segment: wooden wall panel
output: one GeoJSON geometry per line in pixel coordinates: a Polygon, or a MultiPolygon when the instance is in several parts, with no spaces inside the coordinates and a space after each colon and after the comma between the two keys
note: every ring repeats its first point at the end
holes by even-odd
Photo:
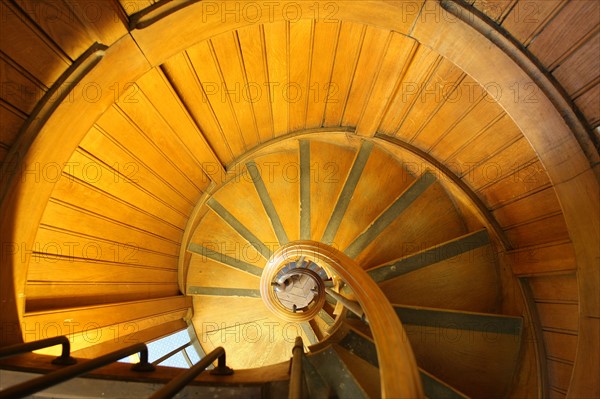
{"type": "Polygon", "coordinates": [[[496,208],[493,212],[494,216],[502,226],[511,226],[548,215],[560,213],[561,209],[553,187],[550,187],[534,193],[509,204],[496,208]]]}
{"type": "Polygon", "coordinates": [[[568,0],[546,0],[542,1],[536,0],[519,0],[511,10],[502,23],[503,27],[508,30],[513,37],[525,45],[528,45],[531,41],[554,15],[559,12],[568,0]]]}
{"type": "Polygon", "coordinates": [[[50,87],[70,64],[68,57],[41,31],[26,17],[22,13],[17,7],[10,3],[0,2],[0,14],[2,18],[2,24],[0,24],[0,50],[17,64],[27,71],[46,87],[50,87]],[[35,53],[35,57],[30,56],[35,53]]]}
{"type": "Polygon", "coordinates": [[[540,318],[542,329],[552,331],[557,331],[575,334],[578,330],[579,314],[577,304],[549,303],[537,302],[537,307],[540,318]]]}
{"type": "Polygon", "coordinates": [[[558,243],[543,246],[539,246],[518,250],[512,251],[507,254],[511,261],[513,271],[517,276],[533,275],[563,271],[574,271],[576,267],[575,255],[573,247],[571,243],[558,243]]]}
{"type": "Polygon", "coordinates": [[[106,192],[119,197],[129,203],[150,212],[167,221],[178,226],[183,226],[184,217],[193,205],[190,199],[196,192],[178,170],[173,167],[156,148],[128,124],[101,121],[102,125],[120,136],[118,140],[99,126],[94,127],[80,143],[81,149],[75,153],[71,162],[80,162],[82,173],[78,178],[96,186],[106,192]],[[96,179],[93,174],[96,163],[103,168],[102,177],[106,174],[113,179],[96,179]],[[83,172],[83,168],[89,168],[91,176],[83,172]],[[115,129],[118,125],[122,130],[115,129]]]}
{"type": "Polygon", "coordinates": [[[289,25],[289,86],[286,95],[289,106],[290,118],[288,127],[290,131],[296,131],[304,129],[306,124],[306,116],[308,102],[311,101],[309,87],[311,66],[312,62],[318,62],[321,60],[313,60],[314,22],[312,19],[303,19],[289,25]]]}
{"type": "Polygon", "coordinates": [[[350,91],[352,81],[363,43],[366,31],[366,26],[347,22],[342,22],[339,35],[332,75],[332,87],[334,91],[330,93],[330,100],[327,104],[324,125],[327,126],[338,126],[342,124],[342,119],[350,91]]]}
{"type": "MultiPolygon", "coordinates": [[[[26,14],[68,55],[71,60],[75,60],[88,48],[94,43],[94,39],[88,33],[86,29],[85,23],[90,21],[82,22],[71,6],[79,6],[74,2],[68,2],[53,0],[16,0],[16,2],[23,11],[26,14]]],[[[88,7],[79,15],[87,15],[93,17],[94,13],[102,12],[97,2],[88,3],[88,7]]]]}
{"type": "Polygon", "coordinates": [[[286,21],[264,24],[264,34],[267,69],[269,80],[268,90],[271,96],[271,104],[273,119],[273,130],[275,136],[279,136],[288,132],[290,119],[289,110],[289,102],[284,99],[283,92],[283,87],[290,82],[289,71],[289,23],[286,21]]]}
{"type": "Polygon", "coordinates": [[[575,99],[575,103],[579,108],[582,112],[587,120],[593,128],[597,128],[600,124],[600,83],[597,83],[588,90],[575,99]]]}
{"type": "Polygon", "coordinates": [[[306,121],[306,128],[314,128],[321,127],[324,123],[324,118],[326,106],[332,102],[339,102],[339,84],[337,81],[338,77],[332,75],[336,49],[341,29],[341,23],[336,23],[316,22],[314,28],[314,36],[312,52],[313,59],[311,66],[306,121]]]}
{"type": "Polygon", "coordinates": [[[600,80],[600,60],[598,56],[600,53],[600,30],[587,39],[585,43],[572,53],[553,71],[554,75],[570,96],[575,96],[587,88],[600,80]]]}
{"type": "Polygon", "coordinates": [[[246,101],[251,103],[261,144],[273,138],[273,114],[271,108],[271,96],[265,84],[268,80],[266,54],[263,30],[263,27],[259,25],[252,25],[243,29],[237,30],[237,37],[239,44],[245,70],[245,85],[242,89],[242,97],[246,101]]]}
{"type": "Polygon", "coordinates": [[[205,90],[195,71],[189,56],[187,52],[183,52],[171,58],[161,65],[161,68],[181,100],[185,105],[194,121],[221,162],[226,165],[230,163],[234,157],[233,151],[211,106],[205,90]]]}
{"type": "Polygon", "coordinates": [[[506,230],[506,234],[508,238],[513,244],[515,248],[519,248],[554,242],[567,241],[569,236],[563,214],[556,214],[519,225],[506,230]]]}
{"type": "Polygon", "coordinates": [[[28,116],[2,99],[0,99],[0,142],[6,146],[6,150],[13,143],[21,126],[28,116]]]}
{"type": "Polygon", "coordinates": [[[535,38],[528,47],[528,48],[542,63],[547,68],[552,70],[583,43],[592,32],[597,29],[597,20],[587,17],[591,15],[597,15],[600,10],[600,3],[593,1],[571,1],[557,14],[535,38]],[[562,40],[556,40],[559,36],[562,40]]]}
{"type": "Polygon", "coordinates": [[[15,63],[2,53],[0,53],[0,69],[1,83],[0,98],[23,113],[24,114],[30,114],[33,110],[36,104],[47,91],[47,87],[41,83],[34,77],[15,63]]]}
{"type": "Polygon", "coordinates": [[[54,200],[50,200],[46,208],[41,223],[46,225],[53,226],[94,237],[105,238],[118,242],[123,242],[141,248],[152,250],[169,255],[178,255],[179,243],[156,235],[154,233],[135,228],[127,223],[127,221],[113,220],[97,214],[54,200]]]}

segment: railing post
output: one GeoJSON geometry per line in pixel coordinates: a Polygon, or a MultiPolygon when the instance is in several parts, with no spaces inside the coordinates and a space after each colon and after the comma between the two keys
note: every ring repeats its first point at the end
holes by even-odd
{"type": "Polygon", "coordinates": [[[303,378],[303,374],[302,359],[304,352],[304,347],[302,339],[299,335],[295,340],[295,344],[292,351],[293,356],[292,354],[290,377],[289,393],[288,398],[291,399],[302,399],[303,378]]]}

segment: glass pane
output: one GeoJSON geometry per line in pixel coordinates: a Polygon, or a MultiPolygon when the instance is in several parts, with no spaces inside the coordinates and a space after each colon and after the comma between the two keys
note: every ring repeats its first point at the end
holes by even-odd
{"type": "Polygon", "coordinates": [[[176,367],[181,368],[189,368],[189,367],[181,351],[175,354],[161,363],[160,362],[160,366],[176,367]]]}

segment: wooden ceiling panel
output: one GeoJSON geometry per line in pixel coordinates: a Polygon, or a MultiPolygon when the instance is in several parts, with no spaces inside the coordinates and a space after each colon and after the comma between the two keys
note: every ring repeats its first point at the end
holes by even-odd
{"type": "Polygon", "coordinates": [[[260,25],[252,25],[237,31],[237,36],[243,59],[243,63],[246,78],[245,85],[242,89],[242,98],[252,106],[252,107],[261,144],[274,138],[273,128],[273,115],[271,107],[271,99],[267,82],[269,81],[264,37],[264,28],[260,25]]]}
{"type": "Polygon", "coordinates": [[[369,98],[376,78],[391,37],[391,32],[385,30],[367,26],[362,44],[359,58],[353,76],[347,101],[342,120],[342,125],[347,126],[355,126],[357,125],[365,105],[369,98]]]}
{"type": "Polygon", "coordinates": [[[264,25],[264,35],[268,73],[268,87],[272,109],[273,125],[273,130],[276,137],[284,134],[289,131],[289,102],[285,100],[283,88],[289,81],[289,25],[286,21],[282,21],[264,25]]]}
{"type": "Polygon", "coordinates": [[[400,87],[401,80],[413,56],[417,46],[416,41],[410,38],[396,33],[392,33],[387,46],[385,53],[378,70],[376,79],[367,98],[358,123],[356,128],[357,134],[368,136],[372,136],[376,133],[381,122],[382,117],[387,110],[392,96],[400,87]]]}
{"type": "Polygon", "coordinates": [[[222,164],[227,165],[233,160],[234,155],[209,101],[204,88],[195,72],[187,51],[174,56],[160,66],[163,71],[184,105],[191,115],[194,121],[202,133],[222,164]]]}
{"type": "Polygon", "coordinates": [[[238,38],[236,32],[229,33],[217,36],[211,39],[211,44],[220,74],[221,84],[217,89],[220,93],[220,100],[222,104],[227,104],[231,109],[231,113],[240,132],[247,151],[260,143],[255,117],[251,102],[247,100],[244,89],[248,85],[238,38]]]}
{"type": "Polygon", "coordinates": [[[311,93],[309,84],[310,80],[310,74],[312,62],[318,62],[321,60],[313,60],[314,22],[312,19],[304,19],[289,24],[289,82],[283,89],[284,98],[289,104],[290,119],[289,122],[289,131],[295,131],[304,130],[306,123],[306,117],[308,102],[312,100],[310,95],[311,93]]]}
{"type": "Polygon", "coordinates": [[[331,82],[331,90],[329,94],[324,121],[324,126],[338,126],[342,124],[342,119],[348,98],[354,73],[365,35],[366,29],[364,25],[346,22],[342,22],[339,35],[338,44],[336,50],[331,82]]]}
{"type": "Polygon", "coordinates": [[[308,100],[305,127],[309,129],[323,126],[326,106],[330,103],[335,101],[339,101],[339,88],[335,81],[337,77],[332,75],[335,58],[336,50],[341,29],[341,23],[316,22],[314,26],[314,35],[310,76],[310,81],[308,87],[308,100]]]}

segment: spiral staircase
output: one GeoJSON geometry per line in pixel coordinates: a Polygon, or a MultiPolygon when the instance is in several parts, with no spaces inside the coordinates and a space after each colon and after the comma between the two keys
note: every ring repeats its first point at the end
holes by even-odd
{"type": "MultiPolygon", "coordinates": [[[[69,0],[0,0],[0,354],[34,346],[37,352],[0,358],[0,397],[5,396],[5,371],[54,374],[138,352],[147,359],[146,345],[187,329],[206,366],[214,360],[224,375],[200,374],[186,390],[189,395],[233,397],[522,397],[591,398],[600,395],[597,376],[600,365],[600,260],[599,51],[600,3],[594,1],[476,0],[323,1],[69,0]],[[61,347],[40,348],[33,343],[65,335],[78,365],[53,364],[61,347]]],[[[115,395],[143,396],[177,378],[181,370],[158,366],[154,372],[141,359],[138,370],[120,362],[89,373],[67,396],[104,396],[103,379],[115,384],[115,395]]]]}
{"type": "MultiPolygon", "coordinates": [[[[310,353],[309,364],[338,397],[380,397],[377,355],[370,330],[350,287],[324,264],[304,260],[302,254],[277,266],[268,262],[281,245],[289,252],[296,244],[309,239],[319,245],[337,248],[356,261],[378,285],[392,304],[405,329],[416,358],[426,395],[430,397],[502,397],[509,393],[518,367],[523,333],[522,318],[503,314],[500,300],[501,286],[494,244],[485,227],[473,215],[463,214],[431,170],[423,170],[416,176],[403,167],[403,162],[372,142],[348,139],[332,143],[324,135],[314,139],[292,139],[280,150],[270,153],[268,148],[240,165],[239,172],[211,196],[202,207],[187,250],[191,253],[186,281],[187,294],[194,296],[194,323],[205,352],[222,345],[229,352],[228,362],[235,368],[254,368],[285,361],[289,358],[296,335],[301,335],[310,353]],[[313,273],[303,280],[291,280],[307,270],[313,273]],[[284,299],[279,292],[290,293],[284,299]]],[[[397,362],[405,361],[399,347],[397,362]]]]}

